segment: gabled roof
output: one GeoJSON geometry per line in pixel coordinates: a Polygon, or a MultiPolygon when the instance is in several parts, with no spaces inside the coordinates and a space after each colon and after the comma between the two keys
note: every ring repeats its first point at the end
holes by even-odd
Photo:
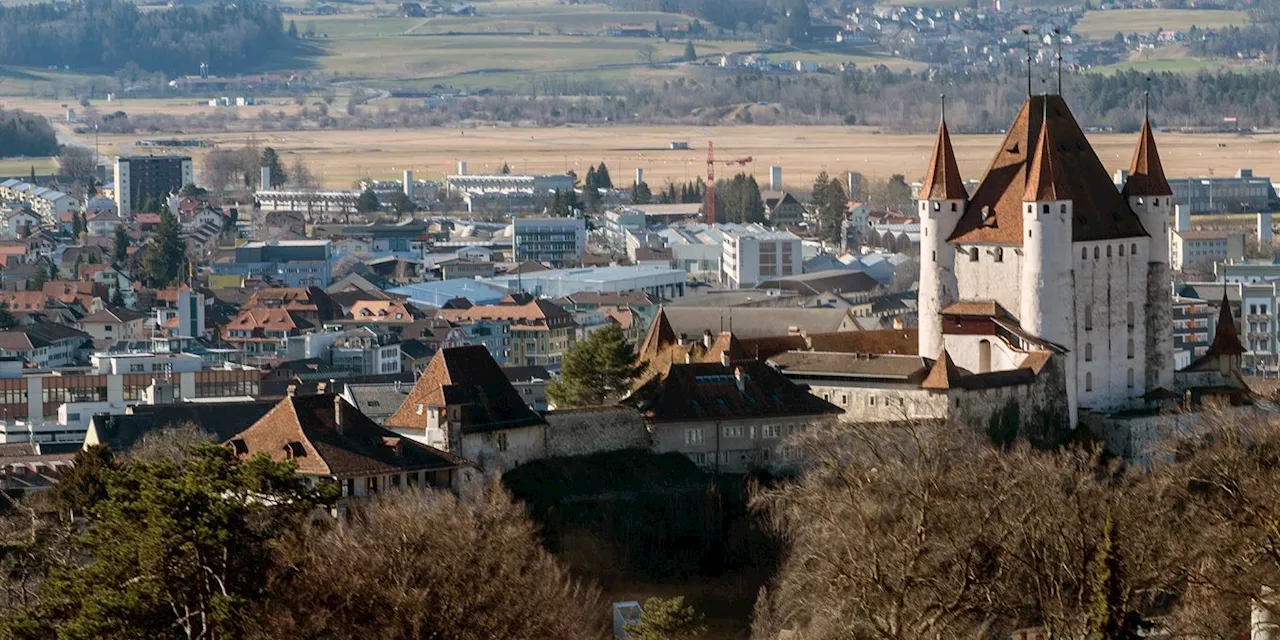
{"type": "Polygon", "coordinates": [[[423,429],[427,423],[426,407],[460,406],[462,412],[461,429],[463,433],[475,433],[540,424],[544,421],[527,406],[485,347],[481,345],[468,345],[438,351],[397,412],[385,422],[388,426],[407,429],[423,429]],[[423,405],[423,413],[418,411],[418,405],[423,405]]]}
{"type": "Polygon", "coordinates": [[[66,340],[91,340],[91,336],[84,332],[62,324],[52,323],[41,323],[23,327],[0,331],[0,350],[22,351],[49,346],[55,343],[66,340]]]}
{"type": "Polygon", "coordinates": [[[962,374],[959,369],[944,348],[931,368],[929,373],[921,384],[922,388],[933,390],[947,390],[957,386],[962,374]]]}
{"type": "Polygon", "coordinates": [[[1145,230],[1126,200],[1119,192],[1061,96],[1033,96],[1024,103],[980,183],[969,200],[964,213],[949,241],[953,243],[984,243],[1021,245],[1025,236],[1022,219],[1023,201],[1042,128],[1046,121],[1052,130],[1050,150],[1053,174],[1060,178],[1063,187],[1071,196],[1073,210],[1072,231],[1074,241],[1089,241],[1146,236],[1145,230]]]}
{"type": "Polygon", "coordinates": [[[638,351],[642,359],[648,359],[657,355],[665,348],[677,342],[677,337],[673,330],[667,317],[664,308],[660,308],[658,313],[651,325],[638,351]]]}
{"type": "Polygon", "coordinates": [[[106,307],[103,310],[85,317],[80,320],[81,324],[109,323],[113,322],[122,323],[147,318],[147,315],[122,307],[106,307]]]}
{"type": "Polygon", "coordinates": [[[93,417],[94,428],[99,442],[117,451],[127,450],[149,433],[189,424],[209,434],[217,441],[226,441],[260,419],[278,403],[274,401],[252,401],[246,402],[189,403],[161,405],[138,405],[131,408],[129,415],[98,414],[93,417]]]}
{"type": "Polygon", "coordinates": [[[919,195],[920,200],[964,200],[969,198],[959,171],[946,122],[942,120],[939,126],[930,164],[919,195]]]}
{"type": "Polygon", "coordinates": [[[1129,169],[1129,175],[1122,192],[1125,197],[1171,196],[1173,192],[1165,175],[1148,117],[1143,122],[1138,142],[1129,169]]]}
{"type": "Polygon", "coordinates": [[[293,460],[301,474],[342,477],[361,476],[419,470],[442,470],[472,465],[465,460],[399,435],[378,425],[339,396],[327,393],[308,396],[287,396],[262,418],[228,441],[246,456],[265,453],[276,460],[293,460]]]}

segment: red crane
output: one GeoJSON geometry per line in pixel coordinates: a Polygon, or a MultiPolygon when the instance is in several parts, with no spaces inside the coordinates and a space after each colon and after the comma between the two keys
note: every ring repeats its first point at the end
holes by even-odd
{"type": "MultiPolygon", "coordinates": [[[[708,140],[706,202],[706,219],[709,226],[714,226],[716,221],[715,174],[715,163],[713,142],[708,140]]],[[[745,166],[754,160],[750,156],[729,160],[719,161],[725,165],[745,166]]]]}

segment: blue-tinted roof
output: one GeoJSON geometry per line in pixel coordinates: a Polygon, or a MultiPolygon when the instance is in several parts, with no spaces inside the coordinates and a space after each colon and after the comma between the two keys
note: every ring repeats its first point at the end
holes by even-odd
{"type": "Polygon", "coordinates": [[[508,292],[503,288],[467,279],[448,280],[417,283],[388,289],[389,293],[407,296],[412,303],[423,306],[438,308],[452,298],[465,298],[475,305],[493,304],[502,299],[508,292]]]}

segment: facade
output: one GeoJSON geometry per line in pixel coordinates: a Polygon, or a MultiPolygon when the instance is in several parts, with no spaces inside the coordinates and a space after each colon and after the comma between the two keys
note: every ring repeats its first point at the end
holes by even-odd
{"type": "Polygon", "coordinates": [[[1245,233],[1241,232],[1206,230],[1175,230],[1170,233],[1170,262],[1173,269],[1178,271],[1212,262],[1244,259],[1245,233]]]}
{"type": "Polygon", "coordinates": [[[722,224],[717,226],[723,237],[721,265],[722,269],[721,282],[732,289],[751,288],[762,281],[799,274],[803,272],[803,252],[801,238],[788,231],[778,231],[754,224],[722,224]]]}
{"type": "Polygon", "coordinates": [[[91,336],[95,341],[138,340],[149,336],[147,325],[149,316],[124,308],[108,308],[82,318],[79,322],[79,328],[91,336]]]}
{"type": "MultiPolygon", "coordinates": [[[[919,202],[921,222],[921,278],[919,300],[919,354],[978,374],[1019,370],[1044,357],[1060,361],[1063,406],[1045,409],[1074,427],[1080,408],[1106,411],[1138,406],[1148,391],[1175,388],[1169,269],[1167,241],[1174,196],[1163,171],[1150,124],[1145,120],[1123,190],[1117,190],[1061,96],[1030,96],[1010,128],[988,172],[970,196],[958,171],[945,120],[941,125],[919,202]]],[[[949,380],[947,365],[936,378],[949,380]]]]}
{"type": "Polygon", "coordinates": [[[475,306],[464,309],[441,309],[440,316],[463,327],[476,323],[505,328],[506,338],[505,362],[517,366],[539,366],[558,372],[564,353],[575,343],[575,326],[572,315],[560,307],[546,300],[528,300],[522,304],[509,297],[502,304],[475,306]]]}
{"type": "Polygon", "coordinates": [[[766,190],[761,192],[766,218],[771,226],[777,227],[794,226],[798,225],[805,220],[805,209],[803,204],[787,191],[766,190]]]}
{"type": "Polygon", "coordinates": [[[64,215],[78,210],[78,200],[64,192],[15,179],[0,181],[0,201],[7,200],[24,204],[40,217],[45,225],[56,226],[64,215]]]}
{"type": "Polygon", "coordinates": [[[185,185],[195,182],[191,156],[164,155],[160,156],[117,156],[115,163],[115,201],[118,214],[127,219],[154,201],[159,206],[168,201],[170,194],[177,192],[185,185]]]}
{"type": "Polygon", "coordinates": [[[574,178],[567,174],[544,174],[528,175],[506,174],[467,174],[445,175],[445,189],[449,195],[522,192],[546,195],[558,191],[567,192],[574,189],[574,178]]]}
{"type": "Polygon", "coordinates": [[[25,206],[16,206],[4,215],[4,238],[10,240],[23,238],[31,232],[39,228],[43,222],[43,218],[32,209],[25,206]]]}
{"type": "MultiPolygon", "coordinates": [[[[1173,327],[1175,367],[1179,369],[1186,368],[1193,361],[1205,355],[1211,343],[1212,331],[1217,308],[1204,299],[1175,292],[1173,298],[1173,327]]],[[[1184,292],[1195,293],[1194,289],[1184,292]]]]}
{"type": "Polygon", "coordinates": [[[579,218],[515,218],[512,223],[512,241],[513,261],[518,263],[528,260],[547,263],[555,267],[574,266],[580,264],[586,242],[586,220],[579,218]]]}
{"type": "Polygon", "coordinates": [[[267,276],[280,281],[287,287],[302,288],[313,286],[325,287],[332,281],[332,271],[333,258],[331,240],[284,240],[286,241],[250,242],[236,248],[234,263],[213,263],[212,272],[218,275],[267,276]]]}
{"type": "Polygon", "coordinates": [[[87,350],[91,345],[92,338],[89,334],[68,326],[52,323],[41,323],[29,326],[0,331],[0,357],[20,358],[29,368],[44,369],[71,366],[83,363],[87,357],[87,350]]]}
{"type": "MultiPolygon", "coordinates": [[[[1269,177],[1254,176],[1252,168],[1241,168],[1232,176],[1218,176],[1178,178],[1169,181],[1176,202],[1193,214],[1212,213],[1237,213],[1270,212],[1280,210],[1280,201],[1269,177]]],[[[1119,185],[1124,183],[1129,172],[1121,171],[1116,176],[1119,185]]]]}
{"type": "Polygon", "coordinates": [[[1257,375],[1271,376],[1280,373],[1280,322],[1276,321],[1276,312],[1280,303],[1280,281],[1237,282],[1190,282],[1178,286],[1177,292],[1180,296],[1193,298],[1203,302],[1196,307],[1199,316],[1210,315],[1207,326],[1197,323],[1197,342],[1207,341],[1211,344],[1215,336],[1216,326],[1213,322],[1221,313],[1222,300],[1226,300],[1228,315],[1234,325],[1238,340],[1243,347],[1241,362],[1245,371],[1257,375]]]}
{"type": "Polygon", "coordinates": [[[625,250],[627,246],[627,235],[633,232],[641,231],[646,227],[647,221],[645,214],[641,211],[625,207],[619,209],[606,212],[604,216],[604,230],[609,246],[615,250],[625,250]]]}

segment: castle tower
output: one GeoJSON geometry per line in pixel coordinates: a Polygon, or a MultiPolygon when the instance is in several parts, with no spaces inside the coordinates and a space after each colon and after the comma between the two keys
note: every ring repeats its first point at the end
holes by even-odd
{"type": "Polygon", "coordinates": [[[1140,134],[1129,169],[1129,174],[1122,191],[1149,236],[1146,292],[1147,298],[1144,375],[1145,389],[1173,389],[1173,349],[1171,279],[1168,248],[1170,216],[1174,209],[1173,193],[1165,175],[1148,117],[1144,119],[1140,134]]]}
{"type": "Polygon", "coordinates": [[[1069,351],[1066,361],[1068,410],[1071,424],[1076,424],[1078,403],[1075,387],[1076,368],[1073,282],[1071,257],[1073,252],[1073,200],[1065,162],[1058,155],[1059,148],[1048,121],[1048,97],[1042,101],[1044,116],[1027,174],[1027,180],[1022,200],[1022,232],[1023,262],[1020,287],[1021,296],[1019,317],[1022,328],[1029,333],[1064,347],[1069,351]]]}
{"type": "Polygon", "coordinates": [[[945,118],[944,107],[930,164],[919,197],[921,228],[921,264],[918,306],[919,327],[918,348],[920,354],[937,354],[943,349],[942,322],[940,311],[957,298],[957,287],[955,271],[955,247],[947,242],[965,209],[968,197],[958,168],[945,118]]]}

